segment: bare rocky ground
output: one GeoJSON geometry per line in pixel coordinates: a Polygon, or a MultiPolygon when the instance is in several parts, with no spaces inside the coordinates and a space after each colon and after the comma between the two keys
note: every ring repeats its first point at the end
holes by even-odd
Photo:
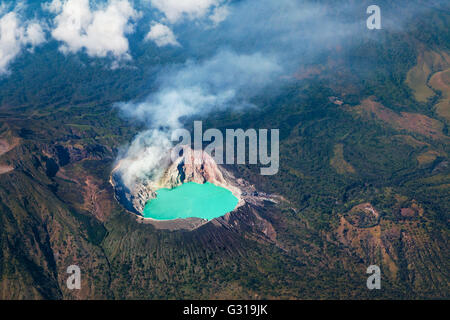
{"type": "Polygon", "coordinates": [[[0,174],[3,174],[8,173],[14,170],[15,169],[11,166],[8,166],[0,165],[0,174]]]}
{"type": "MultiPolygon", "coordinates": [[[[0,139],[0,156],[1,156],[7,153],[15,148],[19,143],[19,139],[15,138],[17,139],[12,139],[12,143],[9,143],[7,139],[0,139]]],[[[14,167],[10,165],[0,163],[0,175],[8,173],[14,170],[14,167]]]]}

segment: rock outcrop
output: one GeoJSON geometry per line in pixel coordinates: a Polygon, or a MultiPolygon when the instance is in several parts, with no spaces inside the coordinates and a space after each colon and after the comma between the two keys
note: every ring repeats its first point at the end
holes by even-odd
{"type": "Polygon", "coordinates": [[[207,182],[213,183],[219,185],[225,185],[226,182],[220,169],[212,157],[204,151],[194,151],[186,146],[183,150],[183,154],[174,162],[169,166],[161,180],[161,184],[174,187],[186,182],[204,183],[207,182]]]}

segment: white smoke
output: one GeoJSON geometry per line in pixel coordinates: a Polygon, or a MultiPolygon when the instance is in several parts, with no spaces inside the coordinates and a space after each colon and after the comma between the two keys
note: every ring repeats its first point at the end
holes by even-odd
{"type": "Polygon", "coordinates": [[[125,185],[132,188],[136,182],[141,179],[148,178],[157,179],[162,172],[162,168],[164,168],[168,165],[170,157],[168,150],[171,150],[172,145],[166,132],[155,130],[147,130],[138,135],[131,144],[121,160],[119,164],[119,169],[121,173],[122,179],[125,185]]]}
{"type": "Polygon", "coordinates": [[[241,108],[248,105],[245,101],[271,82],[283,70],[273,57],[266,57],[258,53],[250,55],[239,55],[230,51],[222,51],[212,58],[202,63],[189,62],[171,73],[162,75],[160,79],[161,87],[156,93],[150,95],[145,101],[138,103],[123,103],[118,106],[128,116],[143,122],[149,126],[149,130],[137,136],[125,154],[120,157],[120,170],[123,180],[128,187],[132,187],[135,181],[151,176],[156,177],[161,174],[164,169],[172,147],[170,136],[172,131],[181,127],[183,119],[198,115],[203,117],[209,113],[232,108],[241,108]]]}

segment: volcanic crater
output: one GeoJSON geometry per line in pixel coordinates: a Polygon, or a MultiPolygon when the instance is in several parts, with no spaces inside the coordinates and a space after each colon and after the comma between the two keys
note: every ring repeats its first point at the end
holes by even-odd
{"type": "MultiPolygon", "coordinates": [[[[237,219],[242,222],[249,219],[246,223],[250,223],[255,227],[254,218],[263,224],[262,228],[269,233],[273,228],[257,214],[258,208],[262,208],[265,201],[276,203],[278,197],[264,193],[257,192],[255,187],[243,179],[235,177],[233,173],[216,163],[210,155],[203,151],[195,151],[186,146],[182,150],[180,157],[170,163],[158,179],[142,178],[131,186],[127,186],[122,179],[120,162],[112,172],[110,181],[115,191],[115,196],[117,200],[127,211],[136,215],[139,222],[152,224],[159,229],[166,229],[175,230],[182,229],[193,230],[209,222],[229,226],[230,216],[241,216],[245,212],[246,217],[237,219]],[[218,218],[210,220],[194,217],[182,219],[164,220],[157,220],[144,217],[143,212],[148,201],[157,197],[156,191],[163,188],[172,189],[190,181],[198,184],[210,183],[228,190],[239,200],[234,210],[218,218]]],[[[235,227],[239,224],[233,219],[235,227]]]]}

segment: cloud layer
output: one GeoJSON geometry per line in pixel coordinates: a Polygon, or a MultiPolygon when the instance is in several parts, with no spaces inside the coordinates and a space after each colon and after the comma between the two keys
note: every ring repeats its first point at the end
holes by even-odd
{"type": "Polygon", "coordinates": [[[11,62],[21,53],[23,49],[27,47],[31,49],[45,41],[45,36],[42,27],[39,23],[32,21],[27,21],[23,22],[17,12],[12,11],[1,16],[1,11],[0,14],[0,74],[8,73],[8,68],[11,62]]]}

